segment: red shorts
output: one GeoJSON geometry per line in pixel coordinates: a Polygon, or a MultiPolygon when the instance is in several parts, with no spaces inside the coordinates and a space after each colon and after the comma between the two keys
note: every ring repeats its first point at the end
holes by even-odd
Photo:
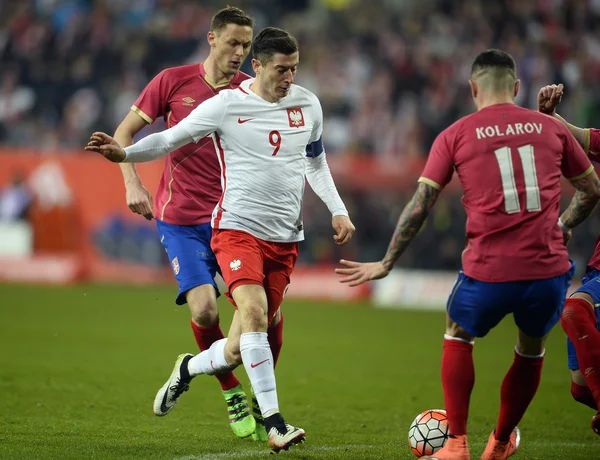
{"type": "Polygon", "coordinates": [[[211,247],[216,257],[229,292],[225,294],[234,303],[231,294],[235,288],[241,285],[256,284],[264,287],[268,303],[268,323],[270,323],[281,304],[285,293],[290,282],[290,277],[298,257],[299,247],[298,243],[280,243],[263,241],[246,232],[237,230],[223,230],[213,229],[211,247]]]}

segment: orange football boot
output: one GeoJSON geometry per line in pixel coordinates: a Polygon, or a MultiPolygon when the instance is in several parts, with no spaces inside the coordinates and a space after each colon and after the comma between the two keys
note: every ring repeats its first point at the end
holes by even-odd
{"type": "Polygon", "coordinates": [[[495,438],[495,432],[492,432],[488,440],[488,443],[482,457],[481,455],[481,460],[504,460],[515,454],[519,450],[520,444],[520,431],[516,426],[511,434],[508,442],[502,443],[495,438]]]}
{"type": "Polygon", "coordinates": [[[460,435],[458,436],[452,436],[448,438],[444,447],[430,456],[424,456],[420,459],[435,460],[470,460],[471,458],[469,450],[467,436],[465,435],[460,435]]]}

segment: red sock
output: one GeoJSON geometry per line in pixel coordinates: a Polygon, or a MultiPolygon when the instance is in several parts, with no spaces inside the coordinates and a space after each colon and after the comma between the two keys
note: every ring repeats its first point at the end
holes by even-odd
{"type": "Polygon", "coordinates": [[[450,433],[455,436],[465,435],[466,433],[470,397],[474,384],[475,378],[474,365],[472,355],[473,345],[461,340],[444,339],[441,373],[444,396],[445,406],[447,413],[450,433]]]}
{"type": "Polygon", "coordinates": [[[574,381],[571,381],[571,393],[574,399],[578,402],[598,411],[597,405],[591,392],[589,387],[575,383],[574,381]]]}
{"type": "Polygon", "coordinates": [[[541,378],[544,357],[525,357],[515,352],[514,360],[502,383],[501,392],[500,412],[497,426],[495,432],[496,439],[502,442],[508,442],[511,434],[513,430],[521,420],[537,391],[541,378]]]}
{"type": "Polygon", "coordinates": [[[280,320],[278,324],[269,327],[267,332],[268,334],[268,340],[270,347],[272,351],[274,362],[274,367],[276,366],[281,350],[283,342],[283,322],[284,320],[282,311],[280,314],[280,320]]]}
{"type": "MultiPolygon", "coordinates": [[[[198,346],[201,351],[207,350],[215,342],[225,337],[220,327],[219,321],[212,325],[207,327],[203,327],[199,326],[192,321],[190,322],[198,346]]],[[[214,375],[219,380],[222,390],[227,391],[241,384],[232,371],[214,375]]]]}
{"type": "Polygon", "coordinates": [[[580,298],[569,298],[566,302],[561,318],[561,324],[565,332],[574,344],[580,369],[585,380],[593,396],[596,403],[596,407],[600,407],[600,331],[597,330],[597,319],[591,306],[588,302],[580,298]]]}

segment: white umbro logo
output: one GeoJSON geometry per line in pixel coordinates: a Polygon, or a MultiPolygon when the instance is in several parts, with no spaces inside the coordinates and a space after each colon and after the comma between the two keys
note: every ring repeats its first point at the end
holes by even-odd
{"type": "Polygon", "coordinates": [[[241,261],[238,259],[236,259],[231,262],[230,263],[230,268],[232,271],[236,271],[240,269],[242,264],[241,265],[241,261]]]}
{"type": "Polygon", "coordinates": [[[196,101],[192,98],[190,97],[186,97],[181,100],[185,101],[183,103],[184,106],[193,106],[193,103],[196,101]]]}

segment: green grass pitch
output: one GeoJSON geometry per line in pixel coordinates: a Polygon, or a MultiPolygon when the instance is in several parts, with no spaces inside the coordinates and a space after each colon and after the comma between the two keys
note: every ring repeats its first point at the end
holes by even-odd
{"type": "MultiPolygon", "coordinates": [[[[196,352],[187,308],[174,305],[174,287],[125,287],[103,286],[49,287],[0,284],[0,459],[169,459],[186,460],[267,457],[267,445],[235,438],[228,426],[224,401],[215,378],[198,376],[172,413],[162,418],[152,415],[151,406],[156,391],[170,374],[175,357],[182,352],[196,352]]],[[[381,311],[364,305],[288,301],[283,305],[285,317],[284,346],[276,373],[282,413],[291,422],[307,430],[307,443],[278,456],[300,459],[412,459],[406,440],[409,423],[424,409],[444,407],[439,372],[444,321],[443,312],[381,311]]],[[[516,459],[600,459],[600,440],[588,427],[593,412],[571,400],[563,332],[555,328],[548,343],[547,357],[540,390],[521,425],[523,446],[516,459]]],[[[515,329],[508,318],[490,336],[477,342],[474,354],[476,361],[476,385],[472,398],[469,428],[473,458],[479,458],[497,417],[500,382],[512,359],[515,329]]],[[[221,300],[222,324],[228,325],[233,308],[221,300]]],[[[248,388],[244,370],[238,368],[237,374],[248,388]]]]}

